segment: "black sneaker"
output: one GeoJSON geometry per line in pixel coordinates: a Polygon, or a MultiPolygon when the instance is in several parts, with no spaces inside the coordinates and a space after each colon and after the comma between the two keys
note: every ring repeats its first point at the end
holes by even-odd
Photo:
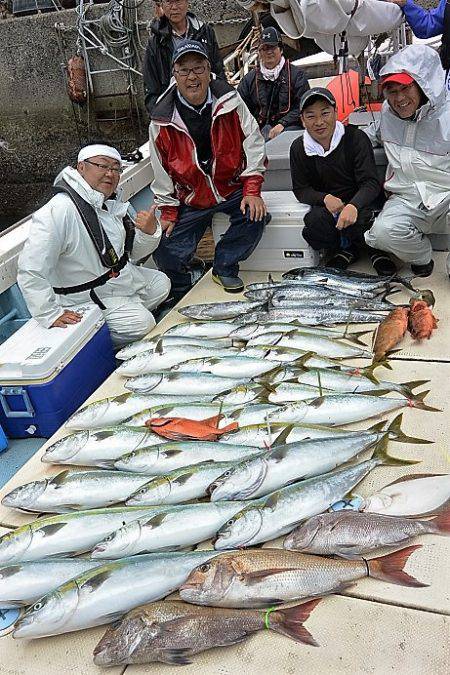
{"type": "Polygon", "coordinates": [[[369,256],[373,266],[375,270],[379,276],[388,276],[396,274],[397,269],[394,263],[388,254],[382,251],[374,249],[369,249],[369,256]]]}
{"type": "Polygon", "coordinates": [[[411,269],[415,276],[420,277],[426,277],[430,276],[432,272],[434,267],[434,262],[431,258],[430,262],[424,265],[415,265],[411,264],[411,269]]]}
{"type": "Polygon", "coordinates": [[[355,246],[351,248],[338,250],[328,261],[327,264],[328,267],[333,267],[336,269],[345,270],[352,264],[356,262],[359,258],[359,253],[355,246]]]}
{"type": "Polygon", "coordinates": [[[238,277],[232,277],[215,274],[213,271],[212,277],[214,282],[223,287],[226,292],[233,293],[241,293],[244,289],[244,284],[242,280],[238,277]]]}

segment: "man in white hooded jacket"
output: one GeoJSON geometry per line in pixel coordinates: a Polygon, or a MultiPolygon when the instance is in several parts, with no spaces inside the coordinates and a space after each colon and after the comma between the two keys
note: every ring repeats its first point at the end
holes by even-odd
{"type": "Polygon", "coordinates": [[[77,168],[67,167],[58,175],[54,183],[57,193],[47,204],[33,214],[28,238],[19,257],[18,268],[18,283],[32,316],[47,328],[63,328],[80,320],[80,314],[69,308],[93,301],[101,308],[116,347],[142,338],[154,327],[155,321],[151,313],[170,293],[170,280],[160,271],[136,266],[134,263],[150,255],[157,247],[161,237],[161,228],[152,209],[135,214],[128,202],[121,201],[116,192],[121,170],[121,156],[117,150],[107,145],[91,145],[81,149],[78,157],[77,168]]]}
{"type": "MultiPolygon", "coordinates": [[[[413,272],[419,276],[429,276],[433,270],[432,247],[427,234],[447,234],[450,204],[450,100],[446,100],[445,77],[438,53],[430,47],[423,45],[411,45],[392,56],[380,72],[382,77],[381,86],[385,97],[379,121],[370,125],[366,131],[374,144],[382,144],[387,156],[388,164],[384,186],[389,198],[370,230],[364,234],[368,245],[394,254],[401,260],[410,264],[413,272]]],[[[450,273],[449,258],[446,271],[450,273]]]]}

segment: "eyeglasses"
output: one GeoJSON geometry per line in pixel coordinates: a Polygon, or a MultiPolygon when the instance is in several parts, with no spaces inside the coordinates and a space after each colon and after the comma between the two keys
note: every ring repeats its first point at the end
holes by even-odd
{"type": "Polygon", "coordinates": [[[123,169],[120,167],[111,167],[113,166],[93,162],[85,158],[84,162],[94,166],[100,169],[104,172],[106,173],[110,171],[116,174],[120,175],[123,173],[123,169]]]}
{"type": "Polygon", "coordinates": [[[191,72],[195,74],[196,75],[200,75],[204,74],[207,69],[207,65],[200,65],[190,68],[182,68],[175,70],[174,68],[174,73],[178,75],[183,78],[187,78],[190,74],[191,72]]]}

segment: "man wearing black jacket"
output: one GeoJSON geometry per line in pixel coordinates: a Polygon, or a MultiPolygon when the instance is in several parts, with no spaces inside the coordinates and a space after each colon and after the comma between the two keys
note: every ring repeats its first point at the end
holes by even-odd
{"type": "Polygon", "coordinates": [[[257,121],[266,140],[274,138],[286,129],[301,129],[299,103],[302,95],[310,88],[305,74],[301,68],[292,64],[283,57],[281,36],[274,27],[267,27],[262,33],[258,49],[259,65],[244,77],[238,87],[238,92],[257,121]]]}
{"type": "Polygon", "coordinates": [[[188,0],[161,0],[160,5],[163,15],[152,22],[151,27],[151,34],[147,45],[144,66],[144,78],[145,104],[150,116],[158,98],[168,88],[172,74],[172,58],[174,51],[181,41],[187,38],[202,43],[208,53],[212,71],[218,77],[225,79],[223,62],[213,28],[188,11],[188,0]]]}
{"type": "MultiPolygon", "coordinates": [[[[328,89],[314,88],[305,93],[300,102],[301,119],[305,129],[304,135],[291,145],[290,160],[294,194],[300,202],[311,205],[311,209],[304,218],[303,237],[315,251],[324,249],[332,253],[327,265],[345,269],[357,260],[362,250],[366,248],[363,234],[370,227],[373,219],[373,206],[381,191],[381,184],[378,177],[372,146],[365,133],[355,127],[345,126],[337,120],[336,100],[328,89]]],[[[387,254],[369,248],[369,255],[378,274],[392,274],[397,270],[387,254]]]]}

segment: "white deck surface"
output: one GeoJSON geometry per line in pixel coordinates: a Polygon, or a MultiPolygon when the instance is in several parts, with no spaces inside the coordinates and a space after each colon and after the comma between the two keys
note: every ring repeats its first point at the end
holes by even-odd
{"type": "MultiPolygon", "coordinates": [[[[313,612],[306,625],[321,646],[317,648],[305,647],[266,630],[237,647],[210,651],[196,656],[193,664],[182,669],[165,665],[129,666],[125,671],[131,675],[146,673],[196,673],[228,675],[245,670],[246,675],[316,673],[395,673],[408,674],[426,672],[440,675],[449,672],[449,652],[450,574],[448,538],[427,535],[419,540],[423,547],[412,555],[406,570],[430,586],[422,589],[406,588],[364,578],[344,595],[325,598],[313,612]]],[[[430,378],[428,404],[442,408],[442,414],[406,409],[403,426],[407,433],[434,440],[434,445],[407,445],[391,442],[389,448],[391,454],[423,460],[416,466],[376,468],[358,487],[356,492],[365,495],[402,476],[412,473],[449,473],[450,327],[449,282],[444,273],[445,254],[435,254],[436,270],[431,278],[417,283],[422,288],[431,287],[436,297],[435,313],[440,318],[439,327],[430,341],[419,345],[407,338],[403,349],[392,360],[393,371],[380,371],[385,377],[400,381],[430,378]]],[[[61,675],[66,673],[89,674],[102,671],[92,664],[92,650],[105,629],[100,628],[36,641],[15,641],[9,635],[0,641],[0,675],[61,675]]],[[[48,467],[40,462],[41,450],[14,477],[0,493],[0,497],[15,486],[59,471],[60,467],[48,467]]],[[[212,282],[209,273],[181,303],[224,301],[241,298],[226,294],[212,282]]],[[[95,400],[120,393],[124,389],[118,376],[112,375],[90,399],[95,400]]],[[[19,524],[33,520],[28,516],[0,506],[0,523],[19,524]]],[[[156,334],[185,319],[174,310],[154,329],[156,334]]],[[[246,282],[262,280],[267,274],[242,274],[246,282]]],[[[108,670],[113,674],[125,672],[122,667],[108,670]]],[[[47,443],[67,433],[62,430],[47,443]]]]}

